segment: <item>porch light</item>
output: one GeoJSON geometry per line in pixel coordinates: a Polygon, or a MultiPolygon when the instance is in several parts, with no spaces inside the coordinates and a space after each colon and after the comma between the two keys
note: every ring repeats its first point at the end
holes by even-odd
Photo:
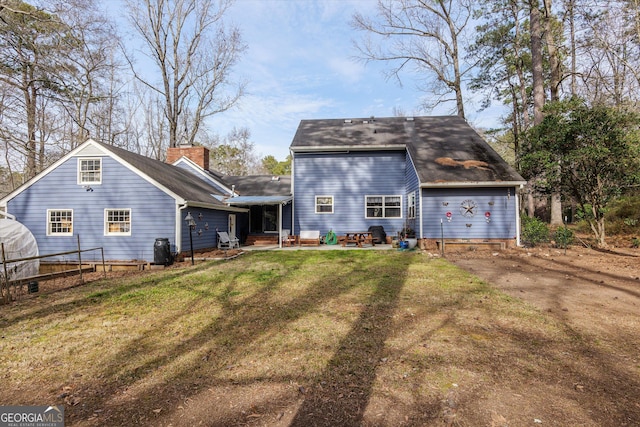
{"type": "Polygon", "coordinates": [[[193,217],[189,211],[184,219],[189,229],[190,244],[191,256],[191,262],[193,266],[194,264],[194,255],[193,244],[192,233],[196,226],[196,223],[193,217]]]}

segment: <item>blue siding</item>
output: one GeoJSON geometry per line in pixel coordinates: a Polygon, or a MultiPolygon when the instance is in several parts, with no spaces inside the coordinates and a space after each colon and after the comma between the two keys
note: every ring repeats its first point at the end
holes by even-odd
{"type": "Polygon", "coordinates": [[[419,186],[419,182],[416,170],[411,158],[407,154],[407,164],[405,177],[407,197],[405,199],[405,212],[408,212],[408,203],[409,199],[408,195],[411,193],[415,193],[415,218],[411,219],[408,218],[406,222],[408,226],[414,230],[416,234],[416,237],[420,237],[420,228],[419,224],[421,200],[419,186]]]}
{"type": "Polygon", "coordinates": [[[193,245],[194,251],[202,249],[213,248],[217,246],[217,235],[216,231],[227,231],[228,227],[228,220],[229,212],[190,207],[183,210],[181,214],[182,220],[181,224],[182,234],[182,251],[187,254],[190,250],[189,229],[184,219],[189,211],[197,224],[192,232],[193,245]]]}
{"type": "Polygon", "coordinates": [[[422,189],[422,208],[424,231],[424,238],[441,238],[441,219],[445,239],[512,239],[516,237],[516,188],[459,188],[455,189],[422,189]],[[475,215],[468,217],[463,216],[460,211],[461,204],[467,200],[471,200],[476,203],[475,215]],[[447,221],[446,212],[451,212],[451,222],[447,221]],[[486,221],[485,212],[490,212],[490,222],[486,221]]]}
{"type": "Polygon", "coordinates": [[[295,223],[295,233],[305,230],[318,230],[323,234],[331,230],[339,234],[349,231],[367,230],[372,225],[383,226],[387,234],[394,234],[402,228],[406,215],[406,154],[403,150],[391,152],[369,152],[318,154],[296,154],[294,171],[295,223]],[[402,218],[387,219],[383,218],[365,219],[365,195],[401,195],[403,202],[402,218]],[[315,196],[326,195],[334,197],[334,212],[330,214],[315,214],[315,196]]]}
{"type": "MultiPolygon", "coordinates": [[[[77,249],[77,236],[80,236],[81,248],[103,247],[105,259],[112,260],[142,260],[153,261],[154,242],[156,238],[168,238],[173,250],[175,245],[175,213],[176,205],[174,199],[158,189],[110,157],[102,157],[102,184],[91,186],[94,191],[86,191],[82,186],[77,184],[77,158],[70,158],[7,203],[8,211],[16,216],[33,234],[38,244],[40,255],[77,249]],[[131,236],[104,236],[104,215],[105,209],[131,209],[131,236]],[[47,209],[73,209],[73,236],[46,236],[47,209]]],[[[101,254],[97,251],[83,254],[83,259],[92,260],[99,260],[101,254]]]]}

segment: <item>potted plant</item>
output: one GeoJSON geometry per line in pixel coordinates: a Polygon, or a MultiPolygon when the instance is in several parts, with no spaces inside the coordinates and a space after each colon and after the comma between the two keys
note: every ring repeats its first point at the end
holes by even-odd
{"type": "Polygon", "coordinates": [[[405,224],[403,228],[399,234],[400,236],[400,240],[407,242],[407,248],[410,249],[414,248],[417,245],[417,241],[415,231],[409,224],[405,224]]]}

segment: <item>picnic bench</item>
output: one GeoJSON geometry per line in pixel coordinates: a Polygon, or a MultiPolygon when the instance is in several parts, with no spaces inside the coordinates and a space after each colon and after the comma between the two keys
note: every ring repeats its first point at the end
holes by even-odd
{"type": "Polygon", "coordinates": [[[352,243],[356,244],[356,246],[361,248],[363,244],[370,244],[375,247],[375,243],[373,239],[373,235],[371,231],[360,231],[358,232],[346,232],[344,236],[341,240],[341,243],[343,247],[348,244],[352,243]]]}

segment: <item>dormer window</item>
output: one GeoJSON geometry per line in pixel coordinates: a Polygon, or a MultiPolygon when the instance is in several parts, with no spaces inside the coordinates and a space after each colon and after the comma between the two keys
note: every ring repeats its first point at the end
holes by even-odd
{"type": "Polygon", "coordinates": [[[101,184],[101,158],[82,158],[78,160],[78,184],[82,185],[101,184]]]}

